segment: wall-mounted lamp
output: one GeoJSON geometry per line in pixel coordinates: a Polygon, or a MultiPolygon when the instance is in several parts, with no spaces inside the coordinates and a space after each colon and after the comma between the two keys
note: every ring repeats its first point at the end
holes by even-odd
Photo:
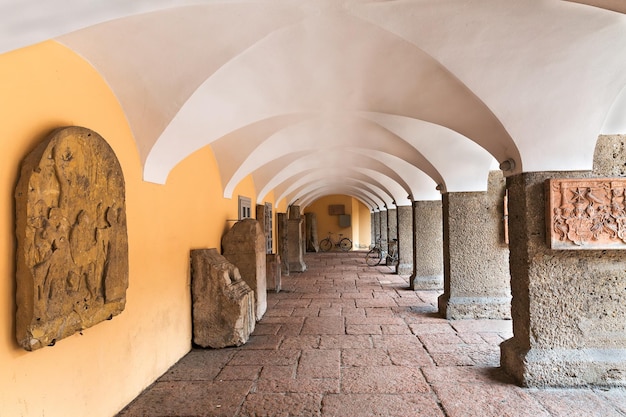
{"type": "Polygon", "coordinates": [[[500,170],[505,171],[510,171],[514,170],[516,165],[514,160],[512,159],[508,159],[499,164],[499,166],[500,170]]]}

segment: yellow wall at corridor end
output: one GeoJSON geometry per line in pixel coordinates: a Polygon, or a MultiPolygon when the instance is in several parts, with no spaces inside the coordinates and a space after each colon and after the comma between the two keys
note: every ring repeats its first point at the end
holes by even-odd
{"type": "MultiPolygon", "coordinates": [[[[219,247],[222,234],[229,226],[228,220],[237,216],[237,199],[224,199],[216,161],[210,147],[200,149],[181,163],[170,173],[166,186],[143,182],[140,159],[129,127],[120,105],[100,75],[84,60],[56,42],[49,41],[31,47],[0,55],[0,112],[2,119],[0,126],[0,188],[1,192],[0,215],[0,310],[0,416],[20,416],[107,417],[115,414],[187,352],[191,346],[191,312],[189,262],[189,251],[194,248],[219,247]],[[127,214],[129,249],[129,284],[126,308],[120,315],[43,349],[28,353],[18,347],[14,337],[15,315],[15,248],[13,191],[17,181],[20,161],[55,128],[71,125],[82,126],[98,132],[111,146],[119,159],[126,181],[127,214]]],[[[253,181],[248,176],[236,189],[234,195],[245,195],[257,204],[253,181]]]]}
{"type": "Polygon", "coordinates": [[[324,239],[331,232],[331,239],[336,242],[339,238],[339,234],[350,238],[353,242],[353,249],[364,249],[369,247],[371,238],[370,231],[371,228],[370,213],[369,209],[361,202],[357,199],[346,195],[330,195],[318,199],[303,209],[304,213],[316,213],[317,222],[318,240],[324,239]],[[340,227],[338,216],[329,214],[329,205],[343,205],[346,214],[351,216],[351,227],[340,227]]]}

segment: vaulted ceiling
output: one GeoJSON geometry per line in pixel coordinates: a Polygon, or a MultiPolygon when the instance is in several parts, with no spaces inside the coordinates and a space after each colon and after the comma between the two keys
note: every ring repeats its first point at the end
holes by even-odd
{"type": "Polygon", "coordinates": [[[373,209],[410,204],[410,200],[438,200],[440,192],[485,191],[489,170],[501,166],[506,175],[535,171],[590,170],[597,135],[626,133],[626,5],[623,0],[407,0],[385,1],[349,0],[259,0],[253,1],[129,0],[0,0],[0,53],[52,38],[86,58],[110,85],[125,112],[142,159],[145,180],[164,184],[172,168],[198,149],[210,145],[218,162],[225,197],[230,197],[239,182],[251,174],[260,200],[273,190],[277,198],[303,205],[327,194],[351,194],[373,209]]]}

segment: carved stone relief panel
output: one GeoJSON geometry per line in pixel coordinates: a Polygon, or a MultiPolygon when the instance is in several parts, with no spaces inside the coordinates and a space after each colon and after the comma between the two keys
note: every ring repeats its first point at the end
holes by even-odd
{"type": "Polygon", "coordinates": [[[122,170],[114,153],[105,140],[95,132],[82,127],[70,127],[56,130],[24,159],[15,193],[17,250],[16,337],[20,346],[29,351],[54,344],[59,340],[119,314],[124,309],[128,284],[128,249],[125,206],[125,185],[122,170]]]}
{"type": "Polygon", "coordinates": [[[552,249],[586,249],[591,250],[614,249],[626,249],[626,209],[625,200],[626,178],[590,178],[588,179],[556,179],[546,180],[547,214],[546,212],[547,236],[548,243],[552,249]]]}

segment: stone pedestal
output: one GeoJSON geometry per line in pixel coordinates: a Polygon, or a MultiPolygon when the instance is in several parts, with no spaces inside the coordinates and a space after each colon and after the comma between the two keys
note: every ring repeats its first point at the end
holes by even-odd
{"type": "Polygon", "coordinates": [[[440,200],[435,201],[417,201],[413,202],[413,235],[414,233],[413,246],[414,251],[413,258],[413,273],[410,278],[410,287],[414,290],[439,290],[443,288],[443,247],[442,204],[440,200]]]}
{"type": "Polygon", "coordinates": [[[439,312],[448,319],[510,319],[510,295],[509,250],[504,240],[503,205],[505,184],[500,171],[490,172],[488,192],[445,193],[442,200],[443,214],[444,293],[439,297],[439,312]]]}
{"type": "Polygon", "coordinates": [[[266,254],[266,266],[267,288],[268,291],[272,291],[278,293],[281,289],[281,260],[279,255],[275,254],[266,254]]]}
{"type": "MultiPolygon", "coordinates": [[[[545,180],[549,178],[580,178],[591,174],[578,172],[562,172],[554,173],[540,172],[522,174],[507,178],[509,193],[509,228],[511,259],[512,311],[514,337],[501,344],[501,364],[505,371],[512,375],[524,386],[584,387],[589,385],[610,386],[626,386],[626,250],[549,250],[546,235],[545,180]]],[[[620,200],[621,210],[626,210],[623,200],[620,200]]],[[[587,200],[585,191],[581,199],[587,200]]]]}
{"type": "Polygon", "coordinates": [[[317,229],[317,218],[315,213],[305,213],[306,233],[306,252],[319,252],[319,241],[317,229]]]}
{"type": "Polygon", "coordinates": [[[254,219],[245,219],[236,222],[230,230],[226,233],[222,239],[222,248],[224,257],[238,268],[242,277],[255,294],[255,301],[256,307],[255,312],[257,321],[261,319],[265,313],[267,306],[266,260],[265,243],[265,235],[259,222],[254,219]]]}
{"type": "Polygon", "coordinates": [[[254,299],[254,292],[241,277],[238,268],[232,264],[215,249],[191,250],[191,282],[192,298],[193,342],[200,347],[220,348],[231,346],[239,346],[246,343],[255,326],[254,299]]]}
{"type": "Polygon", "coordinates": [[[397,216],[398,242],[398,249],[399,261],[396,267],[396,273],[402,275],[411,275],[413,271],[413,211],[412,206],[400,206],[396,208],[397,216]]]}
{"type": "Polygon", "coordinates": [[[280,258],[281,262],[281,274],[284,276],[289,276],[290,272],[289,265],[289,245],[288,232],[289,230],[287,214],[285,213],[277,213],[277,241],[278,254],[280,258]]]}

